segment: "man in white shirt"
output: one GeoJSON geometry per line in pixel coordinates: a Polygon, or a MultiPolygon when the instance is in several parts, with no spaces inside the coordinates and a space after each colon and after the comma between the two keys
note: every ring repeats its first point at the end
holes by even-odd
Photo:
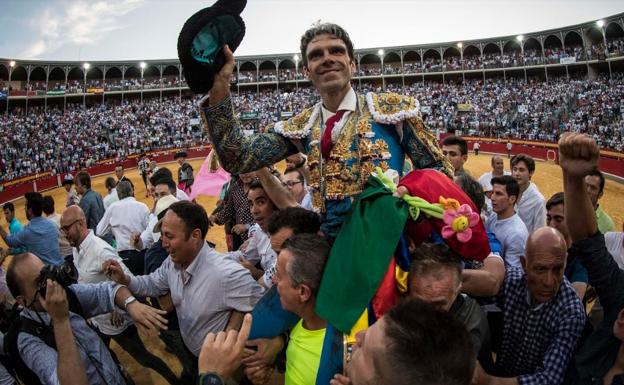
{"type": "Polygon", "coordinates": [[[133,195],[133,191],[129,182],[121,180],[117,186],[117,192],[120,200],[112,204],[105,212],[96,229],[96,234],[101,237],[111,231],[114,236],[117,244],[117,248],[119,255],[133,274],[138,275],[142,274],[144,270],[144,253],[135,249],[131,242],[133,233],[141,233],[148,225],[150,211],[144,203],[136,201],[133,195]]]}
{"type": "Polygon", "coordinates": [[[528,237],[528,232],[526,227],[518,214],[515,213],[514,208],[519,192],[519,188],[518,184],[514,178],[510,176],[492,178],[492,192],[491,196],[493,213],[487,218],[486,225],[487,230],[495,234],[501,245],[501,252],[507,266],[512,266],[521,267],[520,257],[524,255],[525,248],[528,237]]]}
{"type": "Polygon", "coordinates": [[[251,182],[247,195],[250,206],[250,210],[255,223],[250,228],[248,233],[249,239],[247,244],[241,254],[233,254],[233,256],[238,256],[242,265],[250,271],[252,275],[260,284],[266,288],[271,287],[274,274],[277,255],[273,250],[271,246],[271,241],[268,235],[268,227],[269,221],[273,213],[278,209],[265,192],[263,186],[258,182],[251,182]],[[259,264],[260,268],[255,267],[259,264]]]}
{"type": "Polygon", "coordinates": [[[517,181],[520,188],[520,196],[516,204],[516,211],[526,226],[529,233],[531,233],[537,229],[546,226],[546,216],[545,199],[531,179],[535,171],[535,162],[533,158],[524,154],[517,154],[510,160],[513,178],[517,181]]]}
{"type": "Polygon", "coordinates": [[[505,175],[512,175],[509,171],[504,171],[504,163],[503,158],[499,155],[492,155],[491,161],[492,171],[487,172],[481,175],[478,181],[481,185],[483,187],[483,191],[487,194],[492,191],[491,179],[495,177],[499,177],[505,175]]]}
{"type": "Polygon", "coordinates": [[[106,209],[113,203],[119,200],[116,189],[117,181],[112,177],[107,177],[105,181],[105,186],[108,192],[108,194],[103,198],[104,208],[106,209]]]}
{"type": "Polygon", "coordinates": [[[158,202],[165,197],[171,197],[167,199],[166,206],[161,207],[161,212],[172,203],[179,200],[175,195],[176,189],[176,185],[174,181],[163,177],[163,178],[154,181],[156,184],[153,188],[153,194],[155,208],[149,215],[148,226],[140,233],[133,233],[132,240],[133,247],[138,250],[148,249],[156,242],[160,239],[160,232],[154,232],[154,228],[158,221],[158,216],[159,212],[158,207],[158,202]]]}
{"type": "MultiPolygon", "coordinates": [[[[96,283],[110,280],[101,269],[104,262],[108,260],[116,260],[127,275],[131,274],[115,251],[107,242],[96,236],[86,225],[86,219],[83,212],[79,206],[75,205],[67,208],[60,219],[61,227],[73,249],[73,261],[79,273],[78,283],[96,283]]],[[[144,345],[132,320],[127,314],[114,312],[96,316],[90,319],[90,323],[95,326],[105,343],[109,345],[112,338],[141,365],[156,371],[171,384],[177,383],[177,377],[162,360],[148,351],[144,345]]]]}
{"type": "MultiPolygon", "coordinates": [[[[166,167],[162,167],[153,173],[149,180],[152,186],[156,186],[162,178],[169,179],[173,180],[172,172],[166,167]]],[[[175,195],[178,200],[185,201],[190,201],[190,197],[184,191],[179,189],[176,184],[176,190],[175,195]]]]}

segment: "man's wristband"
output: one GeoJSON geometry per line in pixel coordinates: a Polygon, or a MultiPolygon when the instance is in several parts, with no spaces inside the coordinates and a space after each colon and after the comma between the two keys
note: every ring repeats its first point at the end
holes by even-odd
{"type": "Polygon", "coordinates": [[[222,377],[215,373],[211,372],[206,372],[208,373],[200,373],[198,378],[197,385],[225,385],[225,381],[222,377]]]}

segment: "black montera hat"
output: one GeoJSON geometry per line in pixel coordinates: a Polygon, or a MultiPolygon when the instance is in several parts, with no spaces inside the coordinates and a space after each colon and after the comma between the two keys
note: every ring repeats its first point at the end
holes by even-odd
{"type": "Polygon", "coordinates": [[[225,57],[222,51],[223,46],[227,44],[232,52],[238,47],[245,33],[245,24],[239,15],[243,10],[246,4],[246,0],[219,0],[212,6],[199,11],[190,17],[185,23],[179,35],[178,42],[178,54],[183,70],[184,76],[189,87],[194,93],[201,94],[207,93],[212,87],[214,80],[214,75],[219,72],[225,63],[225,57]]]}

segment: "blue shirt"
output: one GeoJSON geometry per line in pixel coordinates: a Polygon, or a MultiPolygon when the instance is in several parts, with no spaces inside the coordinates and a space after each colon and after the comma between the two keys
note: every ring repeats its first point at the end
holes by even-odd
{"type": "MultiPolygon", "coordinates": [[[[21,223],[15,216],[9,224],[9,233],[11,234],[15,234],[22,230],[23,227],[21,223]]],[[[11,254],[18,254],[22,253],[26,251],[24,248],[14,248],[11,250],[11,254]]]]}
{"type": "Polygon", "coordinates": [[[549,302],[533,305],[523,269],[509,266],[507,270],[504,283],[496,299],[497,304],[503,311],[504,318],[502,343],[496,362],[496,374],[503,377],[518,377],[519,385],[562,385],[564,375],[585,324],[585,315],[583,307],[576,293],[568,281],[564,279],[555,298],[549,302]]]}
{"type": "Polygon", "coordinates": [[[63,262],[60,252],[59,243],[59,230],[53,222],[41,217],[33,217],[30,221],[22,230],[14,234],[9,235],[6,240],[8,245],[13,248],[23,247],[27,251],[36,255],[46,264],[58,265],[63,262]]]}
{"type": "MultiPolygon", "coordinates": [[[[107,347],[102,340],[92,328],[88,326],[84,318],[70,311],[70,320],[71,328],[77,343],[78,350],[84,366],[89,384],[100,385],[125,385],[125,382],[107,347]]],[[[38,377],[43,385],[55,385],[59,384],[57,369],[58,352],[37,337],[21,331],[18,335],[18,350],[24,362],[38,377]]],[[[117,291],[120,287],[111,282],[103,282],[96,284],[77,284],[70,287],[75,294],[87,318],[94,316],[111,312],[117,309],[114,305],[114,298],[117,291]]],[[[37,313],[30,309],[24,309],[20,316],[50,325],[51,321],[50,316],[44,312],[37,313]]]]}

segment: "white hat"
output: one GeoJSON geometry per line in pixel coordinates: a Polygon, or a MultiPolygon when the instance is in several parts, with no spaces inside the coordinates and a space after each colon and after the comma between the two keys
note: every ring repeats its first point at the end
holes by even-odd
{"type": "Polygon", "coordinates": [[[158,199],[156,206],[154,214],[157,216],[158,220],[157,224],[154,226],[153,231],[155,233],[159,233],[161,230],[162,219],[164,216],[168,208],[174,203],[178,201],[176,197],[172,195],[168,195],[158,199]]]}

